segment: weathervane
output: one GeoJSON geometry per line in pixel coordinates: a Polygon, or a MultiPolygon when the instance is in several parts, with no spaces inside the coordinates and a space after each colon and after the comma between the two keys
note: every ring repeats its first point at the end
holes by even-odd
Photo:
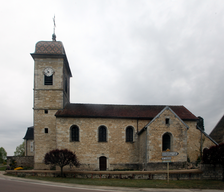
{"type": "Polygon", "coordinates": [[[53,20],[54,26],[53,30],[52,39],[54,41],[56,41],[55,28],[56,27],[55,20],[55,14],[53,20]]]}

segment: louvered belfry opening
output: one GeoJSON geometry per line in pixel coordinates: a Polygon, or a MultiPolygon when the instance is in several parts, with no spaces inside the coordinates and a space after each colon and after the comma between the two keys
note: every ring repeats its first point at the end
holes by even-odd
{"type": "Polygon", "coordinates": [[[49,76],[46,76],[45,74],[44,79],[44,85],[53,85],[53,75],[49,76]]]}

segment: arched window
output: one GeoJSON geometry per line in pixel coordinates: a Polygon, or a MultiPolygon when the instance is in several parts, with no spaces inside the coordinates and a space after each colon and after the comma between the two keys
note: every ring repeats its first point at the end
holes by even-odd
{"type": "Polygon", "coordinates": [[[79,129],[77,125],[73,125],[70,129],[71,142],[72,141],[79,141],[79,129]]]}
{"type": "Polygon", "coordinates": [[[133,128],[130,126],[126,128],[126,142],[133,142],[133,128]]]}
{"type": "Polygon", "coordinates": [[[104,126],[100,126],[98,130],[98,141],[101,142],[106,142],[107,140],[107,128],[104,126]]]}
{"type": "Polygon", "coordinates": [[[162,138],[162,142],[163,142],[162,146],[162,150],[165,151],[168,149],[171,150],[171,134],[169,133],[165,133],[162,138]]]}

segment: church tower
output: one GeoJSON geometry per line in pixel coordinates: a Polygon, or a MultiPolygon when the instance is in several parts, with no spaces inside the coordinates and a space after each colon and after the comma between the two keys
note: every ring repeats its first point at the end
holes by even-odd
{"type": "Polygon", "coordinates": [[[35,49],[35,53],[30,54],[34,60],[34,104],[33,108],[34,112],[34,140],[35,146],[34,165],[34,169],[44,169],[45,167],[44,162],[43,164],[44,155],[51,150],[56,148],[56,119],[55,114],[59,109],[63,109],[66,104],[70,102],[70,77],[72,77],[69,65],[64,48],[62,42],[54,40],[52,41],[41,41],[37,43],[35,49]]]}

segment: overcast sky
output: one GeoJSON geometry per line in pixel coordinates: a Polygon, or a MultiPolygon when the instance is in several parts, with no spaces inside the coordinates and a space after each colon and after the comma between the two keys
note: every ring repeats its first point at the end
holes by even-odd
{"type": "Polygon", "coordinates": [[[35,44],[42,40],[50,41],[53,31],[53,18],[55,13],[56,21],[56,32],[57,40],[63,42],[72,73],[71,84],[71,103],[129,104],[152,105],[183,105],[191,111],[194,115],[203,117],[205,121],[205,129],[208,135],[224,114],[224,85],[224,0],[218,0],[128,0],[48,0],[42,1],[8,0],[1,2],[0,11],[0,53],[0,84],[1,88],[0,97],[1,112],[0,119],[0,147],[4,147],[9,155],[13,155],[16,147],[22,143],[28,126],[33,126],[33,75],[34,63],[30,53],[35,52],[35,44]]]}

